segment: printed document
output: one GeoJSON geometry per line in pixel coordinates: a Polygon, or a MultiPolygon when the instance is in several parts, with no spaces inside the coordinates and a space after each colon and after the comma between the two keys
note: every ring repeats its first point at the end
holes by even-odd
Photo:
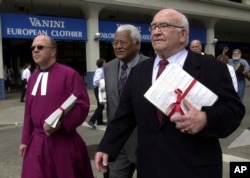
{"type": "Polygon", "coordinates": [[[67,113],[74,105],[77,98],[75,95],[71,94],[58,109],[57,109],[45,120],[46,124],[47,124],[51,127],[55,128],[58,121],[62,116],[63,115],[67,113]]]}
{"type": "Polygon", "coordinates": [[[202,106],[210,106],[214,104],[218,98],[218,96],[194,78],[180,67],[173,63],[169,63],[165,69],[153,84],[143,96],[148,100],[164,113],[171,117],[177,111],[179,112],[176,107],[181,108],[182,112],[186,115],[187,111],[183,103],[183,99],[185,99],[189,102],[196,108],[200,110],[202,106]]]}

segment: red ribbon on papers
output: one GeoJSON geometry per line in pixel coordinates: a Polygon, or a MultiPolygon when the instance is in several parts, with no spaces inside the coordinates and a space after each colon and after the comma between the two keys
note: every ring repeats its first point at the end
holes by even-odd
{"type": "Polygon", "coordinates": [[[179,88],[174,90],[177,95],[177,98],[175,103],[172,104],[174,104],[174,108],[172,109],[168,115],[170,117],[176,112],[181,113],[179,114],[184,115],[184,113],[181,107],[181,102],[184,97],[185,99],[185,97],[197,81],[196,79],[193,79],[189,86],[187,88],[182,95],[182,90],[180,89],[179,88]]]}
{"type": "Polygon", "coordinates": [[[64,115],[65,110],[63,110],[65,109],[60,106],[59,108],[62,112],[62,115],[64,115]]]}

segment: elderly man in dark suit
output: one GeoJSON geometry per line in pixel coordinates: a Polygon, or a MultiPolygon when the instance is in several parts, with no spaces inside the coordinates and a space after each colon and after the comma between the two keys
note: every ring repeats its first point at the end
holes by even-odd
{"type": "Polygon", "coordinates": [[[142,62],[132,69],[124,89],[114,120],[111,121],[99,146],[95,158],[95,164],[98,171],[105,172],[109,160],[115,159],[121,148],[124,144],[134,128],[137,126],[138,130],[137,165],[137,178],[181,178],[185,177],[194,178],[222,178],[222,153],[218,138],[226,137],[235,131],[240,124],[245,112],[245,108],[234,89],[229,72],[226,65],[216,60],[208,60],[203,56],[185,49],[188,43],[189,27],[188,21],[185,15],[173,9],[162,9],[155,15],[151,24],[151,39],[156,55],[150,59],[142,62]],[[218,96],[218,100],[211,106],[203,106],[200,111],[194,107],[188,102],[184,100],[182,101],[187,109],[187,113],[182,115],[178,115],[171,117],[164,115],[161,122],[158,119],[156,109],[154,105],[145,99],[144,94],[150,87],[155,80],[159,66],[159,62],[167,59],[169,63],[176,64],[212,91],[218,96]]]}
{"type": "MultiPolygon", "coordinates": [[[[129,24],[125,24],[118,27],[116,31],[114,40],[112,43],[114,51],[116,58],[107,63],[104,68],[105,84],[107,98],[108,118],[108,123],[114,119],[115,112],[118,106],[121,94],[123,90],[124,85],[131,69],[133,67],[142,61],[149,58],[140,53],[141,38],[139,30],[134,26],[129,24]],[[126,66],[126,69],[123,69],[123,66],[126,66]]],[[[116,160],[109,163],[109,178],[132,178],[136,165],[136,155],[135,155],[137,144],[137,131],[135,128],[132,134],[124,146],[121,150],[116,160]]]]}

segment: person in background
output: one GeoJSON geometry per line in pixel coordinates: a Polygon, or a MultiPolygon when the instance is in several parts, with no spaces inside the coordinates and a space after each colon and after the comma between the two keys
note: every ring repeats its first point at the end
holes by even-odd
{"type": "Polygon", "coordinates": [[[238,90],[237,78],[236,76],[234,68],[230,65],[228,64],[228,60],[229,60],[228,56],[224,54],[219,54],[221,55],[218,55],[216,59],[226,64],[227,66],[232,79],[233,85],[235,89],[236,93],[238,90]]]}
{"type": "MultiPolygon", "coordinates": [[[[108,162],[116,159],[127,139],[131,134],[136,126],[138,131],[137,162],[137,178],[181,178],[185,177],[192,178],[196,177],[203,178],[222,178],[222,153],[219,138],[225,138],[234,132],[241,123],[245,113],[245,108],[234,89],[230,75],[226,65],[217,60],[208,60],[205,56],[186,50],[189,34],[189,25],[187,17],[179,11],[172,9],[162,9],[156,13],[150,25],[151,35],[151,42],[156,54],[151,58],[140,63],[131,70],[124,89],[114,118],[108,125],[104,135],[98,147],[95,157],[95,165],[98,171],[103,172],[107,172],[108,162]],[[168,63],[177,65],[201,83],[218,96],[217,102],[210,106],[202,106],[200,111],[185,99],[180,101],[187,110],[187,114],[181,114],[170,117],[165,113],[161,112],[149,101],[144,96],[156,79],[158,71],[163,69],[168,63]]],[[[186,82],[183,79],[179,82],[186,82]]]]}
{"type": "Polygon", "coordinates": [[[104,58],[102,58],[97,60],[96,64],[98,68],[96,70],[94,74],[93,80],[94,92],[97,103],[97,107],[94,113],[88,122],[88,125],[95,129],[96,128],[95,123],[97,120],[97,125],[106,125],[105,121],[104,123],[103,120],[103,112],[105,105],[100,103],[99,98],[99,90],[100,80],[103,79],[104,79],[104,75],[103,68],[105,66],[106,62],[104,58]]]}
{"type": "Polygon", "coordinates": [[[9,94],[11,91],[11,82],[13,71],[10,67],[9,69],[7,65],[4,65],[4,70],[3,68],[4,74],[5,88],[8,92],[9,94]]]}
{"type": "Polygon", "coordinates": [[[24,99],[26,91],[27,83],[31,75],[31,70],[30,72],[31,66],[31,65],[32,64],[29,63],[25,64],[25,65],[21,74],[21,79],[22,79],[21,83],[22,81],[21,88],[22,86],[21,97],[20,102],[24,102],[24,99]]]}
{"type": "Polygon", "coordinates": [[[200,41],[201,40],[192,40],[190,43],[190,50],[199,54],[205,55],[204,54],[206,53],[202,52],[202,45],[200,41]]]}
{"type": "Polygon", "coordinates": [[[250,67],[248,63],[245,59],[241,58],[241,50],[239,49],[234,49],[232,54],[232,58],[230,60],[229,58],[228,64],[234,67],[235,72],[236,74],[238,86],[238,94],[241,100],[242,101],[243,101],[245,90],[246,83],[245,79],[246,77],[249,81],[250,79],[250,72],[249,74],[250,67]]]}
{"type": "MultiPolygon", "coordinates": [[[[141,39],[140,33],[136,27],[129,24],[125,24],[118,27],[115,33],[114,40],[112,43],[114,51],[116,58],[110,61],[106,64],[104,68],[105,84],[107,100],[108,116],[108,123],[114,120],[115,112],[118,106],[120,100],[120,96],[123,90],[124,85],[129,74],[132,68],[141,62],[149,58],[140,53],[141,39]],[[123,69],[124,65],[127,68],[123,69]]],[[[117,157],[117,159],[109,163],[109,178],[132,178],[136,165],[136,156],[135,154],[137,146],[137,139],[136,135],[138,130],[134,129],[133,132],[126,142],[124,146],[120,151],[117,157]]]]}
{"type": "Polygon", "coordinates": [[[31,48],[34,62],[40,66],[40,70],[32,74],[27,85],[25,106],[24,119],[21,141],[19,148],[19,153],[23,158],[21,178],[80,178],[94,178],[87,149],[86,144],[76,130],[78,126],[82,125],[88,114],[90,106],[89,96],[85,87],[84,82],[78,72],[67,66],[58,63],[56,58],[57,48],[55,40],[49,36],[43,35],[38,35],[33,41],[31,48]],[[46,124],[45,121],[56,109],[61,109],[63,114],[54,128],[46,124]],[[61,107],[62,103],[73,94],[77,98],[73,107],[64,114],[64,108],[61,107]]]}
{"type": "Polygon", "coordinates": [[[207,54],[203,52],[202,51],[202,44],[200,40],[195,39],[196,40],[192,40],[190,43],[190,47],[189,45],[191,51],[198,53],[198,54],[205,55],[211,59],[215,57],[213,55],[207,54]]]}

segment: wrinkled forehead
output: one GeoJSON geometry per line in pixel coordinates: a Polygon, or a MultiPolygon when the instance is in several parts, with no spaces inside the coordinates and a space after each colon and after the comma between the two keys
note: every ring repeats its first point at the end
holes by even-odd
{"type": "Polygon", "coordinates": [[[37,44],[35,45],[39,44],[42,45],[46,45],[50,44],[49,38],[43,35],[39,35],[41,36],[38,36],[34,39],[32,44],[37,44]]]}
{"type": "Polygon", "coordinates": [[[122,40],[127,40],[131,39],[131,36],[130,31],[126,30],[122,31],[120,31],[115,33],[115,40],[124,39],[122,40]]]}
{"type": "Polygon", "coordinates": [[[201,46],[201,45],[198,41],[194,41],[190,43],[192,44],[189,46],[201,46]]]}
{"type": "Polygon", "coordinates": [[[178,15],[174,12],[170,10],[163,10],[159,12],[154,16],[152,23],[151,21],[151,24],[155,24],[164,22],[171,23],[178,23],[178,15]]]}
{"type": "Polygon", "coordinates": [[[242,52],[239,50],[235,50],[234,49],[233,54],[240,54],[242,52]]]}

